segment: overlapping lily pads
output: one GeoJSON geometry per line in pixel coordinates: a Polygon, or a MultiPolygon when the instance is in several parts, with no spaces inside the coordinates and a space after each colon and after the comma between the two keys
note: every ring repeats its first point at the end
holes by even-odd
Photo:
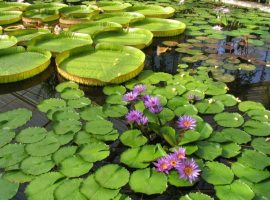
{"type": "Polygon", "coordinates": [[[175,9],[171,7],[164,7],[156,5],[135,5],[132,7],[128,7],[127,10],[129,12],[134,12],[143,14],[145,17],[150,18],[169,18],[173,16],[174,14],[175,9]]]}
{"type": "Polygon", "coordinates": [[[22,12],[20,11],[1,11],[0,14],[0,25],[2,25],[11,24],[19,21],[22,17],[22,12]]]}
{"type": "Polygon", "coordinates": [[[22,14],[22,18],[23,22],[31,23],[40,21],[47,22],[57,20],[59,17],[59,12],[56,10],[42,9],[40,10],[35,10],[27,11],[22,14]]]}

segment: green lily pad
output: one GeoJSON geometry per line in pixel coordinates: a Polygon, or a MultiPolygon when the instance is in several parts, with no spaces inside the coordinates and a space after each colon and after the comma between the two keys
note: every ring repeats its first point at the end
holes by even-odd
{"type": "Polygon", "coordinates": [[[198,150],[194,153],[201,158],[205,159],[206,160],[213,160],[217,157],[222,155],[222,148],[218,143],[214,143],[205,141],[197,141],[196,143],[198,147],[198,150]]]}
{"type": "Polygon", "coordinates": [[[84,161],[81,157],[77,155],[73,155],[73,156],[68,157],[63,160],[58,164],[58,168],[59,172],[68,177],[78,177],[83,175],[84,174],[88,173],[93,166],[93,163],[88,162],[84,161]]]}
{"type": "Polygon", "coordinates": [[[22,17],[22,12],[20,11],[1,11],[0,14],[0,25],[12,24],[13,23],[20,21],[22,17]]]}
{"type": "Polygon", "coordinates": [[[263,122],[270,122],[270,111],[266,110],[260,110],[254,109],[256,110],[249,110],[247,113],[250,118],[254,120],[257,120],[263,122]]]}
{"type": "Polygon", "coordinates": [[[134,28],[130,28],[125,30],[108,31],[99,33],[94,37],[93,41],[95,44],[102,43],[107,43],[118,44],[122,45],[135,47],[139,49],[141,49],[145,48],[151,44],[152,42],[153,35],[149,30],[134,28]]]}
{"type": "Polygon", "coordinates": [[[104,114],[102,110],[102,107],[98,106],[96,106],[91,104],[89,105],[84,107],[80,110],[80,114],[81,118],[88,121],[97,120],[102,120],[102,119],[107,117],[108,116],[104,114]]]}
{"type": "Polygon", "coordinates": [[[66,106],[66,102],[64,100],[60,99],[59,99],[49,98],[51,99],[46,99],[42,101],[41,100],[37,106],[40,111],[45,113],[49,111],[51,109],[55,107],[66,106]]]}
{"type": "Polygon", "coordinates": [[[220,125],[226,127],[237,127],[241,126],[244,122],[244,120],[243,118],[240,114],[236,113],[223,112],[223,113],[216,114],[214,117],[214,120],[220,125]]]}
{"type": "Polygon", "coordinates": [[[177,107],[185,105],[187,105],[190,103],[187,101],[188,100],[184,98],[179,96],[177,96],[169,100],[167,104],[168,108],[172,109],[170,110],[175,110],[177,107]]]}
{"type": "Polygon", "coordinates": [[[198,112],[208,114],[213,114],[222,112],[224,110],[224,106],[222,102],[218,101],[211,101],[211,99],[203,99],[205,100],[201,100],[195,103],[195,105],[198,110],[198,112]]]}
{"type": "Polygon", "coordinates": [[[255,195],[253,191],[244,183],[238,180],[237,180],[232,183],[233,184],[227,185],[215,186],[214,188],[216,191],[216,196],[222,200],[233,199],[239,199],[252,200],[255,195]]]}
{"type": "Polygon", "coordinates": [[[60,94],[61,98],[68,100],[71,100],[78,99],[84,96],[84,92],[82,90],[74,88],[66,88],[62,90],[60,94]]]}
{"type": "Polygon", "coordinates": [[[264,110],[265,110],[264,106],[260,103],[255,102],[251,101],[244,101],[240,103],[239,103],[238,107],[240,111],[245,112],[253,109],[264,110]]]}
{"type": "Polygon", "coordinates": [[[54,107],[50,109],[46,112],[46,115],[48,119],[53,120],[53,114],[59,111],[62,111],[59,113],[66,112],[70,113],[71,112],[76,113],[75,109],[71,107],[61,106],[58,107],[54,107]]]}
{"type": "Polygon", "coordinates": [[[128,8],[132,6],[130,3],[123,3],[116,1],[112,2],[106,1],[108,2],[102,1],[103,2],[99,2],[95,4],[103,10],[103,12],[108,13],[122,12],[126,10],[128,8]]]}
{"type": "Polygon", "coordinates": [[[52,116],[52,119],[55,120],[68,120],[70,119],[75,120],[79,120],[80,118],[79,113],[72,111],[66,111],[60,110],[55,112],[54,112],[52,116]]]}
{"type": "Polygon", "coordinates": [[[3,175],[1,173],[0,176],[0,187],[3,188],[5,188],[0,191],[0,193],[1,199],[6,200],[10,199],[14,196],[15,196],[19,188],[19,184],[17,183],[12,183],[4,179],[3,175]]]}
{"type": "Polygon", "coordinates": [[[7,129],[1,129],[0,132],[0,148],[7,144],[11,142],[11,141],[15,136],[15,132],[11,130],[7,129]]]}
{"type": "Polygon", "coordinates": [[[175,129],[171,128],[173,127],[163,126],[161,129],[159,126],[157,127],[158,131],[155,131],[159,133],[160,131],[160,133],[164,138],[170,145],[175,146],[177,145],[177,141],[175,135],[175,129]]]}
{"type": "Polygon", "coordinates": [[[57,187],[55,191],[54,192],[54,196],[56,200],[64,199],[69,200],[87,200],[85,196],[83,195],[82,194],[79,189],[82,181],[84,180],[82,179],[72,179],[64,182],[64,183],[57,187]]]}
{"type": "Polygon", "coordinates": [[[214,185],[226,185],[230,184],[233,180],[234,179],[234,175],[230,168],[223,164],[218,162],[206,162],[201,174],[202,177],[205,181],[214,185]]]}
{"type": "Polygon", "coordinates": [[[135,5],[131,7],[128,7],[126,11],[130,12],[134,12],[143,14],[145,17],[150,18],[169,18],[173,16],[174,14],[175,9],[171,7],[164,7],[157,5],[135,5]]]}
{"type": "Polygon", "coordinates": [[[102,109],[104,113],[105,114],[110,117],[120,117],[126,115],[128,113],[128,109],[124,106],[122,105],[118,105],[104,104],[103,107],[103,109],[102,109]]]}
{"type": "Polygon", "coordinates": [[[28,175],[24,174],[21,170],[7,170],[9,171],[5,171],[3,175],[5,177],[3,178],[9,181],[9,182],[16,183],[23,183],[32,181],[35,177],[36,176],[28,175]]]}
{"type": "Polygon", "coordinates": [[[265,154],[261,152],[253,151],[254,150],[242,149],[243,153],[238,156],[237,159],[238,162],[246,165],[250,167],[255,169],[262,170],[266,167],[270,165],[270,158],[265,154]]]}
{"type": "Polygon", "coordinates": [[[108,200],[113,198],[118,194],[120,189],[113,190],[111,189],[107,189],[98,184],[96,180],[95,182],[94,174],[92,174],[82,181],[80,188],[80,192],[89,200],[108,200]]]}
{"type": "Polygon", "coordinates": [[[26,197],[30,200],[45,200],[43,199],[50,200],[54,200],[54,190],[65,181],[66,181],[65,176],[58,172],[52,172],[50,173],[42,174],[30,182],[30,184],[26,187],[25,191],[26,197]]]}
{"type": "Polygon", "coordinates": [[[0,45],[1,45],[0,49],[3,49],[8,48],[14,46],[16,46],[17,42],[17,41],[16,37],[12,36],[5,35],[1,35],[0,38],[0,45]]]}
{"type": "Polygon", "coordinates": [[[103,143],[90,143],[86,144],[81,144],[78,148],[76,154],[78,154],[84,160],[88,162],[94,162],[102,160],[109,156],[110,152],[109,150],[109,146],[103,143]]]}
{"type": "Polygon", "coordinates": [[[174,170],[171,170],[168,176],[168,182],[172,185],[179,187],[188,187],[192,186],[197,183],[197,181],[193,181],[191,184],[188,179],[186,180],[182,179],[184,178],[179,178],[180,175],[178,171],[174,170]]]}
{"type": "Polygon", "coordinates": [[[122,187],[128,183],[130,174],[129,171],[119,165],[113,164],[109,164],[111,165],[106,165],[102,167],[95,172],[94,177],[95,181],[99,183],[98,184],[105,188],[112,189],[118,189],[122,187]]]}
{"type": "Polygon", "coordinates": [[[52,126],[51,124],[52,130],[57,134],[61,134],[59,135],[65,134],[69,132],[73,132],[74,133],[78,132],[81,128],[82,125],[81,122],[80,122],[76,120],[69,119],[67,120],[53,121],[52,126]]]}
{"type": "Polygon", "coordinates": [[[15,140],[22,143],[34,143],[39,141],[43,139],[47,136],[47,130],[43,128],[39,127],[30,127],[23,130],[18,133],[17,134],[15,140]]]}
{"type": "Polygon", "coordinates": [[[41,157],[28,157],[21,162],[20,165],[20,169],[26,174],[35,175],[39,175],[45,173],[49,171],[53,168],[55,164],[54,163],[51,159],[51,155],[47,156],[41,157]]]}
{"type": "Polygon", "coordinates": [[[56,151],[57,151],[60,146],[60,145],[57,139],[53,137],[48,137],[47,135],[47,137],[38,142],[26,145],[25,149],[28,154],[32,156],[45,156],[55,152],[56,151]]]}
{"type": "Polygon", "coordinates": [[[80,145],[81,144],[95,142],[100,143],[98,142],[102,142],[101,141],[97,139],[91,134],[84,131],[80,131],[76,133],[73,140],[75,140],[73,141],[80,145]]]}
{"type": "Polygon", "coordinates": [[[235,97],[233,95],[227,94],[221,94],[223,95],[214,96],[213,99],[221,102],[227,107],[236,105],[237,101],[235,97]]]}
{"type": "Polygon", "coordinates": [[[222,151],[222,157],[229,158],[234,157],[239,154],[240,154],[240,151],[238,151],[242,148],[235,143],[222,143],[221,145],[223,150],[222,151]]]}
{"type": "Polygon", "coordinates": [[[99,14],[99,9],[93,6],[77,5],[73,6],[63,7],[58,10],[59,12],[62,16],[73,15],[86,14],[90,15],[99,14]]]}
{"type": "Polygon", "coordinates": [[[231,168],[235,175],[240,178],[246,178],[252,182],[256,183],[261,182],[261,181],[270,177],[270,174],[268,170],[267,169],[263,170],[259,170],[248,167],[240,163],[236,162],[231,165],[231,168]]]}
{"type": "Polygon", "coordinates": [[[74,82],[69,81],[67,82],[63,82],[57,85],[55,89],[56,89],[56,91],[61,93],[64,89],[69,88],[79,89],[79,85],[78,84],[74,82]]]}
{"type": "Polygon", "coordinates": [[[11,166],[20,162],[21,161],[26,157],[27,157],[27,154],[24,149],[25,147],[25,145],[21,144],[8,144],[0,149],[0,166],[1,168],[5,168],[11,166]]]}
{"type": "Polygon", "coordinates": [[[66,147],[63,147],[61,148],[52,155],[52,159],[56,164],[57,165],[65,159],[72,156],[76,153],[77,147],[78,146],[70,146],[66,147]]]}
{"type": "Polygon", "coordinates": [[[53,130],[52,130],[48,132],[47,136],[52,137],[53,137],[58,140],[58,141],[61,146],[66,144],[70,142],[73,138],[74,137],[74,133],[73,132],[69,132],[65,134],[60,135],[55,133],[53,130]]]}
{"type": "Polygon", "coordinates": [[[196,106],[189,104],[187,105],[178,106],[174,111],[174,112],[176,116],[189,115],[197,115],[198,111],[198,108],[197,110],[196,106]]]}
{"type": "Polygon", "coordinates": [[[196,141],[200,138],[201,134],[199,132],[191,130],[187,130],[184,135],[184,136],[181,141],[182,142],[178,143],[179,146],[185,144],[190,143],[196,141]]]}
{"type": "Polygon", "coordinates": [[[130,130],[123,132],[120,137],[121,138],[119,138],[121,142],[125,145],[132,147],[138,147],[143,145],[147,142],[147,138],[146,137],[142,135],[141,131],[137,130],[130,130]]]}
{"type": "Polygon", "coordinates": [[[116,93],[116,94],[121,93],[119,94],[124,94],[126,92],[126,88],[122,86],[118,85],[107,85],[109,86],[105,86],[103,89],[104,94],[109,95],[116,93]]]}
{"type": "Polygon", "coordinates": [[[67,79],[71,79],[83,84],[94,85],[116,84],[126,81],[135,76],[143,69],[144,64],[145,54],[138,49],[114,44],[104,43],[96,45],[94,51],[94,47],[87,45],[80,47],[61,53],[56,59],[57,64],[59,73],[67,79]],[[107,57],[106,61],[102,58],[107,57]],[[88,64],[90,61],[91,65],[88,64]],[[78,69],[78,65],[80,66],[78,69]]]}
{"type": "Polygon", "coordinates": [[[249,64],[243,63],[238,66],[238,67],[244,70],[248,71],[252,71],[256,69],[256,66],[249,64]]]}
{"type": "Polygon", "coordinates": [[[132,27],[146,29],[152,32],[155,38],[156,37],[162,37],[179,35],[179,34],[183,33],[186,27],[187,26],[183,23],[175,20],[164,19],[154,18],[146,18],[144,19],[131,24],[132,27]]]}
{"type": "Polygon", "coordinates": [[[265,138],[254,138],[251,143],[251,145],[255,150],[268,154],[270,154],[270,143],[265,141],[265,138]]]}
{"type": "Polygon", "coordinates": [[[84,130],[87,132],[91,132],[89,133],[95,134],[104,135],[110,132],[113,128],[113,124],[110,122],[106,120],[96,120],[94,121],[90,121],[85,123],[84,126],[84,130]]]}
{"type": "Polygon", "coordinates": [[[106,102],[109,104],[114,104],[125,105],[128,103],[122,99],[123,97],[123,95],[118,93],[113,93],[106,97],[106,102]]]}
{"type": "Polygon", "coordinates": [[[67,103],[67,105],[73,108],[81,108],[87,105],[90,105],[91,104],[91,100],[89,98],[85,97],[80,97],[82,98],[72,100],[68,100],[67,103]]]}
{"type": "Polygon", "coordinates": [[[199,192],[195,193],[190,193],[186,195],[181,197],[179,200],[214,200],[214,199],[207,195],[199,192]]]}
{"type": "Polygon", "coordinates": [[[39,20],[43,22],[48,22],[56,20],[60,17],[59,12],[57,10],[53,10],[44,8],[45,9],[35,10],[27,11],[22,14],[22,20],[24,23],[31,22],[38,22],[39,20]]]}
{"type": "Polygon", "coordinates": [[[148,195],[155,194],[161,194],[166,190],[167,186],[167,179],[166,174],[155,171],[155,168],[148,168],[144,169],[138,170],[131,174],[130,181],[129,183],[131,188],[134,192],[138,192],[143,193],[148,195]]]}
{"type": "Polygon", "coordinates": [[[248,122],[247,120],[243,126],[244,130],[245,131],[250,134],[252,135],[259,136],[266,136],[270,135],[269,131],[270,125],[270,123],[265,122],[261,122],[253,120],[249,120],[248,122]]]}

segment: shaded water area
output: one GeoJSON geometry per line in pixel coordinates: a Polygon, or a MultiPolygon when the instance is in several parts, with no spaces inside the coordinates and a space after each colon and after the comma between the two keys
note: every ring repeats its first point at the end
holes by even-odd
{"type": "MultiPolygon", "coordinates": [[[[19,128],[18,130],[24,129],[28,127],[36,126],[43,127],[50,130],[51,121],[47,119],[45,114],[39,111],[36,107],[39,101],[53,97],[60,98],[59,94],[55,89],[56,85],[66,80],[61,77],[56,71],[53,58],[52,63],[50,67],[42,73],[36,76],[26,80],[10,84],[0,84],[0,99],[1,113],[19,108],[27,108],[33,112],[33,116],[27,124],[19,128]]],[[[239,55],[236,47],[229,50],[221,47],[231,42],[240,43],[242,40],[235,37],[228,37],[215,42],[211,51],[204,51],[210,47],[204,46],[208,43],[202,40],[198,45],[197,41],[191,43],[190,40],[196,37],[188,35],[182,34],[178,36],[163,38],[154,38],[153,43],[143,51],[146,55],[145,66],[145,70],[152,70],[156,72],[164,72],[172,74],[176,74],[182,71],[188,71],[195,76],[197,75],[197,67],[206,66],[206,60],[200,60],[193,62],[186,62],[182,60],[185,57],[190,57],[190,54],[176,51],[177,47],[170,46],[165,52],[159,53],[158,48],[167,46],[161,43],[164,41],[174,41],[180,44],[189,43],[195,45],[193,49],[204,52],[203,55],[215,58],[217,55],[232,54],[227,57],[228,58],[234,55],[239,55]],[[179,64],[186,64],[189,66],[183,69],[179,68],[179,64]]],[[[263,63],[253,63],[257,68],[252,71],[223,69],[225,73],[233,75],[235,79],[234,81],[227,83],[229,89],[227,93],[234,95],[242,100],[251,100],[257,102],[261,102],[268,110],[270,107],[270,69],[267,65],[270,60],[269,47],[261,48],[257,48],[252,46],[247,50],[257,55],[257,59],[263,63]]],[[[177,187],[172,186],[168,191],[168,194],[163,196],[157,195],[137,195],[132,192],[129,187],[122,188],[123,192],[128,195],[133,199],[179,199],[179,192],[177,187]]],[[[102,91],[103,87],[95,87],[80,85],[80,88],[85,92],[86,96],[90,98],[94,104],[101,105],[105,102],[106,97],[102,91]]],[[[216,198],[213,186],[203,181],[199,181],[194,187],[188,187],[180,191],[181,194],[200,191],[216,198]]],[[[113,155],[124,150],[117,140],[111,145],[115,152],[105,162],[119,163],[119,157],[113,155]]],[[[20,190],[13,200],[18,199],[22,200],[26,199],[23,193],[25,185],[21,185],[20,190]]],[[[126,127],[115,121],[115,127],[120,133],[126,130],[126,127]]],[[[227,63],[226,58],[219,57],[218,60],[227,63]]],[[[241,63],[250,63],[250,61],[241,58],[241,63]]],[[[207,66],[215,67],[215,64],[208,63],[207,66]]],[[[232,107],[229,111],[234,111],[237,107],[232,107]]],[[[208,76],[213,77],[212,72],[209,72],[208,76]]],[[[211,120],[207,123],[214,124],[211,120]]],[[[105,163],[101,162],[99,163],[101,166],[105,163]]],[[[221,157],[220,162],[224,162],[221,157]]]]}

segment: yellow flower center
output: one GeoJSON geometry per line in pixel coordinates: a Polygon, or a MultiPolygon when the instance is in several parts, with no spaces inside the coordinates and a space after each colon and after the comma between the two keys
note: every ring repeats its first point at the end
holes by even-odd
{"type": "Polygon", "coordinates": [[[162,164],[161,167],[163,169],[167,169],[167,164],[162,164]]]}
{"type": "Polygon", "coordinates": [[[170,165],[173,166],[174,166],[178,163],[176,161],[172,160],[171,162],[170,160],[170,165]]]}
{"type": "Polygon", "coordinates": [[[186,126],[190,126],[191,122],[187,121],[185,121],[182,123],[186,126]]]}
{"type": "Polygon", "coordinates": [[[192,172],[193,171],[191,167],[187,166],[186,166],[184,170],[185,174],[190,175],[192,172]]]}
{"type": "Polygon", "coordinates": [[[178,153],[177,158],[183,158],[184,157],[183,154],[179,154],[178,153]]]}

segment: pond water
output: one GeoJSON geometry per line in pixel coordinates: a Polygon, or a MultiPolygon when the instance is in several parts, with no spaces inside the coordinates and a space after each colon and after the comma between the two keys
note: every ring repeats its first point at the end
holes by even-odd
{"type": "MultiPolygon", "coordinates": [[[[268,38],[263,38],[265,42],[264,45],[248,47],[249,57],[245,57],[245,52],[240,52],[236,45],[240,45],[247,32],[239,36],[227,36],[226,33],[220,34],[226,39],[219,39],[213,42],[208,42],[204,39],[200,40],[189,32],[197,31],[193,28],[187,30],[187,34],[182,34],[177,36],[161,38],[154,38],[152,44],[143,50],[146,55],[145,66],[145,70],[152,70],[156,72],[166,72],[174,75],[182,71],[188,71],[196,76],[198,67],[210,67],[214,70],[222,69],[224,73],[232,75],[236,80],[226,83],[230,89],[228,93],[239,97],[243,100],[252,100],[262,102],[269,109],[269,93],[270,69],[267,65],[270,60],[269,53],[269,43],[268,38]],[[162,43],[165,41],[174,41],[180,44],[188,44],[192,45],[192,50],[197,50],[196,55],[202,55],[207,56],[207,60],[205,59],[190,62],[186,62],[184,58],[191,57],[195,54],[190,54],[188,50],[179,52],[179,46],[169,46],[169,48],[161,52],[161,48],[168,47],[162,43]],[[239,57],[242,53],[243,57],[238,59],[243,63],[252,64],[256,67],[253,71],[224,68],[224,64],[229,64],[228,58],[239,57]],[[185,67],[178,66],[185,63],[185,67]],[[257,61],[252,62],[255,56],[257,61]],[[222,64],[216,64],[216,62],[222,62],[222,64]],[[210,59],[216,59],[209,62],[210,59]]],[[[36,76],[26,80],[9,84],[0,84],[0,91],[1,111],[7,111],[13,109],[23,101],[28,106],[35,107],[39,101],[48,98],[55,97],[59,97],[59,93],[55,90],[56,85],[66,80],[58,74],[55,69],[54,58],[51,65],[47,70],[36,76]],[[8,102],[8,95],[15,97],[8,102]]],[[[97,105],[102,105],[105,101],[105,97],[102,91],[103,87],[96,87],[80,85],[80,89],[84,90],[85,94],[97,105]]],[[[143,196],[134,195],[130,188],[124,188],[122,189],[134,199],[179,199],[179,196],[174,197],[174,193],[178,190],[173,185],[170,190],[171,194],[164,196],[157,195],[143,196]]],[[[200,191],[216,198],[213,186],[201,180],[195,187],[188,187],[184,190],[180,191],[184,193],[200,191]]],[[[50,129],[50,121],[41,121],[36,124],[50,129]]],[[[25,197],[22,193],[18,193],[15,199],[23,200],[25,197]]],[[[40,112],[33,113],[33,118],[42,118],[40,112]]],[[[180,12],[178,18],[185,14],[187,22],[189,18],[188,14],[180,12]]],[[[194,22],[192,27],[200,27],[199,22],[194,22]]],[[[212,78],[215,72],[210,70],[208,74],[212,78]]],[[[121,125],[116,123],[120,131],[124,129],[121,125]]],[[[269,31],[269,25],[266,25],[267,31],[269,31]]],[[[255,33],[254,36],[259,37],[259,34],[255,33]]],[[[23,127],[31,126],[31,123],[23,127]]],[[[220,159],[220,163],[226,160],[220,159]]],[[[25,186],[21,186],[21,192],[25,186]]],[[[121,148],[115,150],[121,151],[121,148]]]]}

